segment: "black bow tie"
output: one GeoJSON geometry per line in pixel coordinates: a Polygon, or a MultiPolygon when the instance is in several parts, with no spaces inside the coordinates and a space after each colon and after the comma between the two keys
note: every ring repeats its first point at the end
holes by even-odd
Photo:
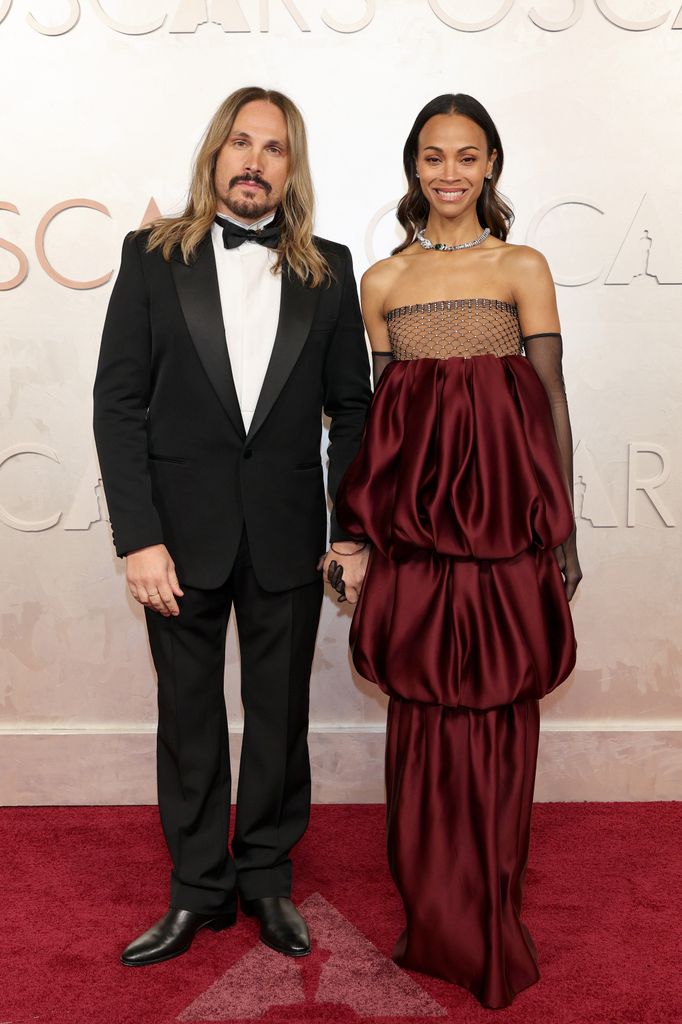
{"type": "Polygon", "coordinates": [[[222,229],[223,240],[226,250],[237,248],[245,242],[254,242],[272,248],[277,248],[280,232],[279,225],[273,220],[263,228],[259,230],[243,227],[216,216],[215,221],[222,229]]]}

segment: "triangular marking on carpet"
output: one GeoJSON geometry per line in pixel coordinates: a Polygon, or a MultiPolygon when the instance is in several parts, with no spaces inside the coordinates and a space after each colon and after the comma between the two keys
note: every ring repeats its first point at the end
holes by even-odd
{"type": "MultiPolygon", "coordinates": [[[[361,1017],[445,1017],[449,1012],[382,953],[354,926],[320,894],[314,893],[300,907],[309,924],[315,947],[328,955],[321,969],[314,1003],[346,1006],[361,1017]]],[[[272,1007],[301,1005],[306,1002],[303,980],[304,962],[277,954],[259,943],[239,960],[178,1016],[179,1022],[258,1019],[272,1007]]]]}
{"type": "Polygon", "coordinates": [[[276,953],[259,943],[242,957],[224,974],[178,1016],[178,1021],[218,1021],[226,1019],[258,1019],[271,1007],[295,1005],[306,1003],[301,972],[296,961],[276,953]]]}

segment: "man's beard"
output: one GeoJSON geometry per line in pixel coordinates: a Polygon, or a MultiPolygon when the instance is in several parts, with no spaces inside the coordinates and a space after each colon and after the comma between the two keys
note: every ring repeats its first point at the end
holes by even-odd
{"type": "Polygon", "coordinates": [[[278,202],[271,199],[272,186],[262,178],[248,175],[243,175],[232,179],[229,183],[228,191],[223,201],[232,214],[239,217],[250,219],[254,221],[258,220],[277,209],[278,202]],[[231,195],[232,191],[243,181],[255,181],[262,185],[262,191],[249,198],[231,195]]]}
{"type": "Polygon", "coordinates": [[[276,209],[278,203],[273,203],[264,195],[259,202],[255,197],[250,200],[239,198],[234,199],[228,196],[225,200],[225,204],[232,214],[239,217],[251,219],[255,221],[260,219],[276,209]]]}

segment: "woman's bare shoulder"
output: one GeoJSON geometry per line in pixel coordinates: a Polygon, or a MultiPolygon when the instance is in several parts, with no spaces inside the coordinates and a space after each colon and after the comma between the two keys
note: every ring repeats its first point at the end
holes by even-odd
{"type": "Polygon", "coordinates": [[[379,292],[384,293],[390,288],[405,269],[405,259],[402,254],[397,254],[378,261],[368,268],[362,278],[362,288],[372,294],[379,292]]]}
{"type": "Polygon", "coordinates": [[[544,270],[548,268],[547,260],[543,254],[538,250],[528,245],[511,243],[505,243],[502,255],[508,262],[509,266],[523,272],[544,270]]]}

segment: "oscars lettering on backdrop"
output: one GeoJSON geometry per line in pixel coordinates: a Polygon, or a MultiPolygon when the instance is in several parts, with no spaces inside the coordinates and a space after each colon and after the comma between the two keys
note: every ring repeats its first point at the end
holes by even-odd
{"type": "MultiPolygon", "coordinates": [[[[35,250],[40,265],[50,278],[62,286],[77,290],[92,290],[108,283],[112,276],[113,269],[94,279],[77,281],[62,274],[53,266],[46,253],[45,246],[45,237],[49,226],[58,214],[74,209],[90,209],[111,218],[111,214],[106,206],[98,201],[84,198],[74,198],[55,204],[44,214],[38,225],[35,236],[35,250]]],[[[22,284],[28,275],[29,263],[26,254],[17,246],[6,239],[0,238],[0,248],[9,252],[17,259],[19,266],[14,276],[4,281],[0,281],[0,291],[12,290],[22,284]]],[[[162,215],[153,196],[149,202],[139,226],[143,227],[162,215]]],[[[19,214],[18,208],[13,204],[0,201],[0,210],[19,214]]]]}
{"type": "MultiPolygon", "coordinates": [[[[302,32],[310,32],[311,28],[293,0],[259,0],[259,25],[252,29],[238,0],[180,0],[165,13],[152,21],[141,23],[124,22],[113,17],[107,10],[103,0],[91,0],[91,9],[95,16],[111,30],[125,35],[140,36],[153,34],[165,26],[170,34],[193,34],[204,24],[216,25],[225,33],[269,32],[271,4],[278,4],[286,11],[294,25],[302,32]]],[[[376,0],[364,0],[365,13],[351,22],[342,20],[342,4],[339,11],[323,9],[320,19],[332,31],[343,34],[352,34],[365,28],[373,21],[376,11],[376,0]]],[[[77,27],[81,17],[81,0],[68,0],[68,10],[60,22],[46,25],[29,12],[25,17],[32,30],[48,36],[65,35],[77,27]]],[[[11,10],[13,0],[4,0],[0,5],[0,25],[11,10]]]]}
{"type": "MultiPolygon", "coordinates": [[[[666,206],[667,195],[656,195],[645,193],[637,206],[619,246],[606,273],[604,264],[573,277],[566,276],[553,267],[555,284],[567,287],[576,287],[589,284],[603,277],[603,283],[607,285],[628,285],[637,277],[646,276],[660,284],[682,284],[682,252],[671,230],[669,210],[674,207],[666,206]],[[646,268],[643,276],[642,264],[643,256],[646,268]]],[[[605,211],[587,196],[571,195],[548,201],[532,217],[526,233],[526,243],[536,247],[540,227],[552,212],[571,207],[583,207],[603,216],[605,211]]]]}
{"type": "MultiPolygon", "coordinates": [[[[438,0],[429,0],[429,6],[441,21],[448,26],[461,32],[477,32],[492,28],[501,22],[515,6],[515,0],[504,0],[495,14],[478,22],[464,21],[447,12],[457,8],[457,4],[452,0],[446,4],[438,0]]],[[[593,0],[594,6],[608,22],[619,28],[630,31],[648,31],[659,27],[665,23],[671,13],[670,9],[652,18],[635,19],[622,16],[605,0],[593,0]]],[[[531,6],[527,16],[537,27],[547,31],[563,31],[572,27],[580,21],[584,13],[585,4],[584,0],[573,0],[573,11],[562,20],[551,20],[531,6]]],[[[678,13],[672,28],[682,28],[682,8],[678,13]]]]}
{"type": "MultiPolygon", "coordinates": [[[[18,268],[14,276],[5,281],[0,281],[0,291],[7,290],[11,290],[19,286],[25,279],[28,273],[29,266],[27,257],[23,251],[13,243],[5,239],[0,239],[0,249],[6,250],[17,260],[18,268]]],[[[7,202],[0,202],[0,211],[6,211],[17,215],[19,211],[15,205],[7,202]]]]}
{"type": "MultiPolygon", "coordinates": [[[[293,0],[259,0],[257,25],[250,23],[244,11],[243,0],[178,0],[168,4],[166,12],[149,21],[132,23],[115,18],[108,10],[106,0],[90,0],[87,10],[109,29],[121,34],[132,36],[150,35],[164,28],[171,34],[190,35],[205,25],[215,26],[224,33],[269,33],[271,24],[271,11],[278,8],[284,13],[290,26],[304,33],[313,31],[302,10],[293,0]]],[[[468,20],[459,14],[460,4],[455,0],[423,0],[423,12],[448,28],[463,33],[476,33],[494,28],[514,10],[523,10],[526,22],[546,32],[563,32],[577,25],[586,15],[586,0],[572,0],[572,11],[563,17],[553,18],[543,8],[552,6],[546,1],[526,8],[517,0],[503,0],[495,13],[481,20],[468,20]]],[[[616,28],[630,32],[645,32],[660,28],[668,23],[671,30],[682,29],[682,8],[668,8],[652,16],[649,4],[641,0],[641,16],[635,17],[619,12],[618,4],[605,0],[588,0],[587,6],[616,28]]],[[[378,0],[362,0],[365,11],[352,21],[343,21],[344,5],[340,0],[330,1],[319,14],[319,20],[326,28],[341,34],[352,34],[370,27],[377,13],[378,0]]],[[[46,36],[62,36],[76,29],[81,19],[84,0],[63,0],[57,7],[62,13],[61,20],[47,25],[29,11],[24,17],[34,31],[46,36]]],[[[13,0],[0,0],[0,25],[6,20],[13,6],[13,0]]]]}
{"type": "MultiPolygon", "coordinates": [[[[639,202],[607,270],[604,263],[575,276],[566,275],[554,266],[554,279],[557,286],[572,287],[586,286],[602,278],[605,285],[629,285],[638,278],[645,277],[662,285],[682,285],[682,249],[677,245],[674,227],[665,211],[675,208],[667,203],[667,195],[646,193],[639,202]]],[[[82,198],[75,198],[55,204],[43,215],[36,229],[35,248],[40,267],[57,283],[72,289],[89,290],[100,287],[110,280],[113,270],[87,280],[76,281],[60,273],[48,258],[45,248],[45,237],[52,220],[66,211],[79,208],[91,209],[108,217],[112,216],[107,206],[97,200],[82,198]]],[[[541,226],[546,229],[552,212],[578,207],[590,210],[602,217],[607,212],[588,196],[569,195],[549,200],[531,217],[525,239],[527,244],[537,246],[541,226]]],[[[13,276],[0,281],[0,291],[12,290],[24,282],[29,272],[29,261],[25,252],[10,240],[0,237],[0,248],[10,253],[17,260],[18,266],[13,276]]],[[[371,218],[365,234],[365,251],[370,265],[378,258],[375,236],[384,219],[394,213],[398,200],[383,205],[371,218]]],[[[152,196],[140,223],[142,227],[161,214],[157,204],[152,196]]],[[[17,206],[9,202],[0,202],[0,211],[20,215],[17,206]]],[[[400,239],[396,227],[395,243],[400,239]]]]}

